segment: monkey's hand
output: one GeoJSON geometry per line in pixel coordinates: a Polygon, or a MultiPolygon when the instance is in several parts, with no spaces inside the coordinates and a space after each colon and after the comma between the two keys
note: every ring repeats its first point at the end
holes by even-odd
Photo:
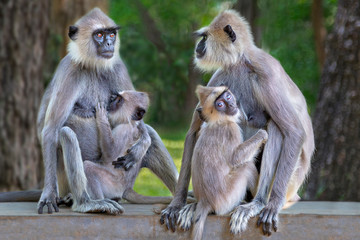
{"type": "Polygon", "coordinates": [[[123,156],[118,158],[117,160],[112,162],[112,165],[114,165],[114,168],[124,168],[126,172],[127,171],[137,163],[136,158],[134,154],[132,154],[131,150],[130,152],[130,148],[127,152],[127,154],[123,156]]]}
{"type": "Polygon", "coordinates": [[[161,215],[160,222],[162,225],[165,224],[167,228],[167,229],[171,229],[174,233],[176,230],[176,224],[178,220],[179,216],[179,212],[180,212],[183,206],[184,205],[175,205],[173,206],[169,205],[166,209],[162,210],[161,215]]]}
{"type": "Polygon", "coordinates": [[[231,212],[230,229],[231,233],[236,234],[240,233],[245,231],[247,226],[248,221],[250,218],[255,216],[260,213],[260,212],[265,206],[264,204],[256,200],[253,200],[252,202],[242,205],[240,205],[234,209],[232,213],[231,212]]]}
{"type": "Polygon", "coordinates": [[[177,224],[179,225],[182,230],[187,231],[189,230],[192,224],[195,213],[197,203],[191,203],[189,204],[188,204],[180,210],[179,215],[177,220],[177,224]]]}
{"type": "Polygon", "coordinates": [[[107,115],[107,111],[105,105],[105,103],[101,102],[99,102],[96,107],[96,119],[99,120],[103,120],[108,121],[107,115]]]}
{"type": "Polygon", "coordinates": [[[273,228],[275,232],[277,232],[278,226],[278,214],[281,208],[280,206],[279,208],[279,204],[274,204],[274,202],[270,201],[267,205],[261,212],[258,220],[257,225],[259,228],[261,224],[262,226],[262,230],[264,235],[266,235],[270,236],[273,228]]]}
{"type": "Polygon", "coordinates": [[[48,211],[49,214],[53,213],[53,209],[56,211],[54,212],[59,212],[59,209],[57,203],[59,201],[59,197],[58,193],[56,189],[49,189],[49,187],[43,189],[43,190],[42,194],[38,203],[38,213],[41,214],[43,213],[43,209],[46,204],[48,211]]]}
{"type": "Polygon", "coordinates": [[[71,207],[73,204],[73,198],[71,193],[68,194],[64,197],[63,198],[59,198],[57,205],[59,206],[64,205],[68,207],[71,207]]]}

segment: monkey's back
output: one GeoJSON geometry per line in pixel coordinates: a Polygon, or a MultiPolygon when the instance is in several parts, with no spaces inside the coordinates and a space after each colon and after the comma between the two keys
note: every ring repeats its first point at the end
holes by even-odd
{"type": "Polygon", "coordinates": [[[194,195],[198,199],[205,199],[214,209],[218,208],[220,202],[226,201],[228,189],[231,178],[232,165],[231,164],[232,157],[236,147],[243,142],[241,131],[236,123],[230,122],[232,123],[218,124],[205,124],[201,127],[200,134],[195,146],[192,161],[192,178],[194,195]]]}

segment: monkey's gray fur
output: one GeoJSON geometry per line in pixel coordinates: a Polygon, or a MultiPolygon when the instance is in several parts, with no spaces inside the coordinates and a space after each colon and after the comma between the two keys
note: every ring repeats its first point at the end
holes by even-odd
{"type": "MultiPolygon", "coordinates": [[[[70,184],[76,203],[75,208],[79,211],[98,211],[110,213],[119,213],[123,210],[120,205],[114,201],[108,199],[98,200],[91,199],[87,191],[87,184],[83,163],[84,159],[95,163],[100,158],[101,154],[96,133],[97,130],[93,110],[98,102],[107,102],[111,95],[126,90],[134,90],[126,68],[119,55],[120,40],[117,34],[118,26],[99,9],[95,8],[69,28],[69,35],[72,40],[68,47],[69,53],[61,61],[50,84],[46,90],[42,100],[38,116],[38,136],[41,143],[45,169],[44,188],[38,206],[38,212],[42,214],[44,205],[48,205],[48,212],[58,211],[57,203],[60,189],[60,196],[66,195],[70,190],[65,177],[63,159],[68,164],[66,173],[69,178],[74,180],[70,184]],[[83,138],[78,138],[75,133],[82,131],[85,139],[95,139],[91,142],[83,142],[83,138]]],[[[173,194],[176,185],[178,174],[171,157],[155,131],[149,126],[144,126],[143,131],[148,133],[151,139],[151,145],[142,159],[143,148],[148,145],[147,134],[142,134],[138,142],[132,147],[127,155],[126,164],[138,166],[140,162],[132,162],[142,160],[141,164],[154,172],[166,185],[173,194]]]]}
{"type": "Polygon", "coordinates": [[[187,230],[193,221],[194,225],[192,235],[192,239],[201,239],[206,218],[209,212],[214,212],[219,215],[223,215],[228,213],[244,199],[247,188],[254,194],[256,193],[256,186],[258,178],[258,173],[255,166],[254,159],[261,147],[267,141],[267,134],[265,130],[260,130],[252,137],[248,140],[244,142],[243,135],[238,123],[247,119],[243,112],[238,109],[235,98],[231,92],[225,87],[206,87],[198,86],[196,91],[200,101],[198,109],[199,113],[205,121],[201,126],[195,146],[192,158],[192,177],[193,191],[198,202],[187,205],[180,211],[178,221],[182,229],[187,230]]]}
{"type": "MultiPolygon", "coordinates": [[[[231,216],[231,232],[239,233],[245,230],[249,219],[261,213],[257,224],[262,225],[264,234],[270,235],[273,227],[276,232],[278,225],[278,213],[287,201],[298,200],[297,192],[310,169],[310,162],[314,149],[314,139],[312,125],[305,99],[301,92],[284,70],[279,62],[264,51],[255,46],[252,37],[248,23],[233,10],[226,10],[218,15],[209,26],[203,28],[195,33],[202,38],[195,48],[196,63],[199,68],[205,71],[216,70],[207,86],[227,86],[236,97],[238,102],[238,106],[242,105],[248,120],[248,124],[242,126],[244,133],[252,133],[256,129],[263,128],[267,130],[268,140],[263,151],[257,192],[252,202],[236,207],[231,216]]],[[[180,210],[184,206],[191,172],[191,161],[196,141],[196,137],[202,123],[198,114],[194,114],[192,122],[185,141],[185,146],[179,180],[174,198],[170,205],[162,212],[161,221],[174,231],[175,229],[174,218],[176,219],[180,210]]]]}

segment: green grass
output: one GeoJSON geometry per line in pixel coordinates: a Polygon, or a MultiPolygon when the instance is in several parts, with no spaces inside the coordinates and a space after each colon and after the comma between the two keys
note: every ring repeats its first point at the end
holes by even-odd
{"type": "MultiPolygon", "coordinates": [[[[151,196],[171,196],[170,192],[162,182],[159,178],[148,169],[146,168],[142,168],[137,178],[134,186],[134,190],[140,194],[151,196]]],[[[161,129],[156,129],[161,137],[163,142],[168,150],[173,159],[179,173],[181,164],[184,142],[187,129],[163,129],[159,128],[161,129]]]]}

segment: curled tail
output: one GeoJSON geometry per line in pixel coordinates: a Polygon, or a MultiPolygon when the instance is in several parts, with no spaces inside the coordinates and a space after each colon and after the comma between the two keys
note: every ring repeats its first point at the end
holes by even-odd
{"type": "Polygon", "coordinates": [[[124,191],[123,197],[124,199],[132,203],[141,204],[169,204],[173,199],[173,197],[167,196],[163,197],[147,196],[142,195],[137,193],[132,189],[128,189],[124,191]]]}
{"type": "Polygon", "coordinates": [[[20,191],[8,192],[4,192],[0,193],[0,202],[35,202],[39,201],[40,197],[42,193],[42,190],[28,190],[26,191],[20,191]]]}
{"type": "Polygon", "coordinates": [[[211,206],[208,204],[201,201],[199,201],[196,207],[194,222],[192,233],[192,239],[195,240],[201,240],[203,232],[206,219],[208,215],[211,210],[211,206]]]}

